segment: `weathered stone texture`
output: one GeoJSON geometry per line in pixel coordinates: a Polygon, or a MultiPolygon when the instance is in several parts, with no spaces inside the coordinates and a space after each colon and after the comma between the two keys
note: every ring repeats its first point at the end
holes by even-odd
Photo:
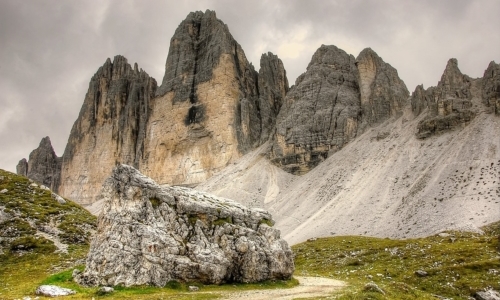
{"type": "Polygon", "coordinates": [[[371,49],[366,49],[361,52],[357,60],[351,55],[336,47],[322,45],[315,53],[305,73],[301,75],[287,95],[276,122],[276,132],[272,138],[271,149],[268,155],[272,162],[289,172],[296,174],[304,174],[353,139],[369,125],[374,125],[392,116],[399,114],[408,96],[408,92],[403,82],[398,78],[396,70],[386,63],[371,49]]]}
{"type": "Polygon", "coordinates": [[[329,151],[339,149],[356,136],[358,121],[358,115],[360,110],[358,77],[354,57],[334,46],[327,46],[323,45],[317,50],[307,68],[307,72],[298,78],[295,85],[287,95],[276,122],[276,132],[272,140],[272,146],[269,156],[273,162],[287,171],[296,174],[304,174],[328,156],[329,151]]]}
{"type": "Polygon", "coordinates": [[[463,126],[469,123],[475,115],[472,109],[472,101],[471,88],[472,80],[469,76],[462,74],[458,67],[458,63],[456,59],[452,58],[448,62],[445,70],[437,86],[424,90],[422,85],[417,86],[411,97],[411,101],[412,112],[417,116],[427,108],[427,116],[419,123],[418,128],[417,137],[421,138],[425,138],[439,132],[450,130],[459,126],[463,126]]]}
{"type": "Polygon", "coordinates": [[[93,241],[87,258],[85,271],[75,277],[78,282],[85,285],[129,286],[136,285],[150,285],[163,286],[169,281],[174,280],[186,282],[192,281],[218,284],[226,282],[253,282],[277,279],[290,279],[294,270],[293,255],[287,243],[281,239],[279,231],[268,226],[273,222],[270,214],[263,210],[249,209],[231,200],[219,198],[211,195],[186,188],[169,186],[160,186],[130,166],[118,165],[111,176],[104,184],[101,196],[105,202],[103,210],[98,221],[98,231],[93,241]]]}
{"type": "Polygon", "coordinates": [[[45,137],[41,141],[38,148],[32,151],[29,156],[29,160],[24,159],[20,160],[16,168],[17,174],[28,177],[33,180],[48,187],[53,190],[56,190],[59,185],[62,159],[56,156],[49,137],[45,137]]]}
{"type": "Polygon", "coordinates": [[[485,104],[493,111],[500,116],[500,64],[496,64],[493,60],[489,65],[484,74],[482,81],[482,97],[485,104]]]}
{"type": "Polygon", "coordinates": [[[146,154],[140,169],[146,174],[161,183],[180,184],[195,184],[208,179],[212,174],[259,145],[261,128],[258,106],[258,75],[247,59],[239,44],[234,40],[225,24],[216,18],[215,11],[191,13],[179,26],[172,38],[163,82],[153,102],[153,108],[147,131],[149,135],[146,146],[146,154]]]}
{"type": "Polygon", "coordinates": [[[260,67],[258,80],[259,94],[259,106],[261,121],[261,128],[260,143],[262,144],[268,140],[274,129],[276,123],[276,119],[283,103],[285,97],[289,90],[289,86],[284,67],[282,61],[277,56],[270,52],[266,54],[262,54],[260,61],[260,67]]]}
{"type": "Polygon", "coordinates": [[[16,172],[19,176],[20,175],[27,177],[28,171],[28,163],[26,159],[24,158],[23,157],[18,163],[16,167],[16,172]]]}
{"type": "Polygon", "coordinates": [[[63,158],[61,187],[56,191],[83,204],[93,204],[102,183],[114,166],[119,163],[130,164],[161,183],[178,184],[196,184],[204,181],[216,172],[266,141],[288,87],[282,62],[271,53],[262,56],[261,79],[247,59],[239,44],[234,40],[225,24],[216,18],[214,11],[192,13],[180,24],[172,38],[162,85],[157,88],[155,80],[136,66],[132,68],[123,56],[116,56],[112,62],[108,59],[92,79],[79,116],[72,129],[63,158]]]}
{"type": "Polygon", "coordinates": [[[389,117],[401,114],[403,108],[407,103],[409,92],[405,84],[399,77],[396,69],[386,63],[370,48],[366,48],[360,53],[356,59],[356,64],[359,74],[361,110],[361,121],[360,129],[362,130],[367,126],[376,124],[389,118],[389,117]]]}
{"type": "Polygon", "coordinates": [[[116,56],[112,63],[109,58],[92,78],[78,118],[72,128],[63,157],[61,176],[61,185],[58,192],[66,197],[74,199],[83,204],[89,204],[93,202],[97,192],[115,164],[121,162],[138,167],[143,156],[147,122],[150,114],[150,103],[156,89],[156,81],[135,64],[134,69],[123,56],[116,56]]]}

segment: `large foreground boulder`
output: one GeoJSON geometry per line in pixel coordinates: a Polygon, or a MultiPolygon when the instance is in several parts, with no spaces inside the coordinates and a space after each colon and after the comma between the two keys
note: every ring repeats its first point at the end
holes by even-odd
{"type": "Polygon", "coordinates": [[[226,282],[253,282],[276,279],[290,279],[294,270],[293,255],[288,245],[280,236],[280,231],[269,226],[273,224],[271,215],[264,210],[247,208],[231,200],[216,197],[209,194],[182,187],[161,186],[132,167],[125,165],[119,165],[114,170],[112,175],[104,184],[101,196],[105,202],[103,210],[98,221],[98,231],[93,241],[87,258],[85,271],[74,278],[81,284],[90,286],[101,285],[113,286],[118,285],[149,285],[164,286],[167,282],[174,280],[187,282],[194,281],[210,284],[218,284],[226,282]]]}

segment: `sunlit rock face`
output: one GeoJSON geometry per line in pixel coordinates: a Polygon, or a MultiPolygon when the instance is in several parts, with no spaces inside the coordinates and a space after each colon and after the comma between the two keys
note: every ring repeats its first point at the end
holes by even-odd
{"type": "MultiPolygon", "coordinates": [[[[226,24],[216,18],[214,11],[192,13],[180,24],[171,40],[164,76],[161,86],[136,64],[132,67],[124,56],[117,56],[112,60],[108,59],[92,78],[78,118],[74,124],[63,156],[58,166],[59,178],[51,186],[61,194],[85,205],[94,203],[101,185],[116,164],[125,163],[135,167],[161,183],[190,185],[202,182],[243,155],[267,141],[288,88],[288,83],[281,59],[271,53],[262,56],[260,75],[248,61],[240,46],[231,35],[226,24]]],[[[19,162],[19,172],[26,173],[26,163],[19,162]]],[[[39,165],[38,160],[33,160],[33,166],[39,165]]]]}

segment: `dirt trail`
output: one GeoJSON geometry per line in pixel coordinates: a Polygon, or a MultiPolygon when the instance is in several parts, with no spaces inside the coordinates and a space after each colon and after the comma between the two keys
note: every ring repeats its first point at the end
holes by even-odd
{"type": "Polygon", "coordinates": [[[223,299],[236,299],[259,300],[265,300],[269,299],[276,300],[289,300],[297,298],[305,298],[322,297],[330,295],[346,286],[345,282],[327,278],[317,277],[306,277],[296,276],[295,278],[299,280],[299,285],[293,288],[287,289],[261,290],[253,290],[226,294],[223,299]]]}

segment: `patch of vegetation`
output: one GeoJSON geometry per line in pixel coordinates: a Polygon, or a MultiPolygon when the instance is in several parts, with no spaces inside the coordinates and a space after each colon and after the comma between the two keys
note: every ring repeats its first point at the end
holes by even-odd
{"type": "Polygon", "coordinates": [[[0,169],[0,190],[7,190],[0,194],[0,210],[3,210],[4,218],[0,226],[0,256],[9,255],[9,251],[17,251],[26,250],[45,253],[53,247],[52,243],[42,237],[34,236],[37,231],[41,231],[60,238],[62,242],[70,244],[78,243],[82,244],[89,242],[90,235],[96,227],[96,217],[77,204],[67,199],[65,204],[59,203],[51,192],[26,178],[0,169]],[[57,235],[55,228],[61,232],[57,235]]]}
{"type": "Polygon", "coordinates": [[[0,229],[0,236],[2,237],[6,237],[10,238],[15,237],[19,237],[25,235],[32,235],[36,233],[36,230],[27,222],[18,218],[14,218],[2,223],[2,227],[0,229]]]}
{"type": "Polygon", "coordinates": [[[11,253],[14,252],[26,251],[35,250],[39,253],[50,253],[55,252],[56,248],[52,242],[42,237],[27,236],[23,236],[12,241],[9,246],[11,253]]]}
{"type": "Polygon", "coordinates": [[[500,263],[498,249],[498,223],[486,229],[484,235],[470,233],[456,232],[419,239],[396,240],[354,236],[323,238],[298,244],[292,247],[295,253],[296,275],[323,276],[347,281],[350,285],[337,299],[436,299],[435,295],[455,299],[467,299],[477,291],[490,287],[500,290],[500,263]],[[364,288],[368,282],[374,282],[384,291],[385,295],[364,288]],[[420,276],[415,273],[419,270],[426,271],[426,275],[420,276]]]}
{"type": "Polygon", "coordinates": [[[233,224],[233,221],[231,216],[230,216],[226,218],[218,218],[217,220],[213,221],[213,225],[216,226],[221,226],[227,223],[229,224],[233,224]]]}
{"type": "Polygon", "coordinates": [[[259,225],[261,224],[265,224],[269,226],[269,227],[273,227],[274,226],[274,222],[271,220],[264,218],[259,221],[259,225]]]}
{"type": "Polygon", "coordinates": [[[153,208],[156,209],[160,206],[161,202],[158,198],[152,198],[148,200],[151,202],[153,208]]]}
{"type": "Polygon", "coordinates": [[[188,221],[191,225],[195,225],[198,219],[199,219],[198,216],[193,214],[189,214],[188,217],[188,221]]]}

